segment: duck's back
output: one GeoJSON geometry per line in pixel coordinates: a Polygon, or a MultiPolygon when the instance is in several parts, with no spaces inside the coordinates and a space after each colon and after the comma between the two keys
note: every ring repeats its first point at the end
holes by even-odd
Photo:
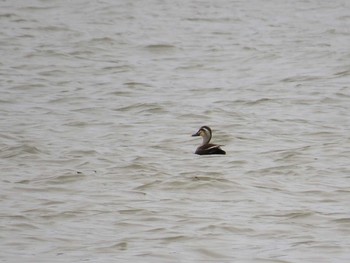
{"type": "Polygon", "coordinates": [[[195,153],[195,154],[202,155],[206,155],[221,154],[225,155],[227,153],[219,147],[221,146],[219,145],[211,144],[208,144],[198,147],[195,153]]]}

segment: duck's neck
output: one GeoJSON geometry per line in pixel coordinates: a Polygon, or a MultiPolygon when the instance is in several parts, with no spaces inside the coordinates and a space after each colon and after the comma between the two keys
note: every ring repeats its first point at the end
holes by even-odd
{"type": "Polygon", "coordinates": [[[203,136],[203,140],[202,145],[204,145],[208,144],[211,139],[211,135],[209,134],[205,134],[205,136],[203,136]]]}

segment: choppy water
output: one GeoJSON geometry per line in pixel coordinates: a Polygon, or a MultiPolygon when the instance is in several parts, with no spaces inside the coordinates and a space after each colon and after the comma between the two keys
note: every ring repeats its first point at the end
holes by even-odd
{"type": "Polygon", "coordinates": [[[0,196],[0,262],[350,262],[350,118],[350,4],[348,0],[325,1],[310,0],[286,1],[227,1],[146,0],[142,1],[49,1],[1,1],[0,6],[0,40],[1,46],[0,77],[0,161],[1,173],[0,196]],[[210,125],[214,131],[213,142],[226,145],[227,156],[198,156],[193,154],[201,139],[189,137],[202,125],[210,125]]]}

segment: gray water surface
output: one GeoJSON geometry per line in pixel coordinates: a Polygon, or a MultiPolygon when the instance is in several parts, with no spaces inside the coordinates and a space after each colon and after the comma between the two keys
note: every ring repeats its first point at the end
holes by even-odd
{"type": "Polygon", "coordinates": [[[1,173],[0,196],[0,262],[327,262],[350,262],[350,117],[350,2],[346,0],[326,1],[309,0],[285,1],[174,0],[116,1],[51,1],[30,0],[26,1],[1,1],[0,6],[0,93],[0,161],[1,173]],[[224,145],[226,156],[198,156],[193,153],[202,140],[191,136],[201,125],[209,125],[213,130],[213,142],[224,145]]]}

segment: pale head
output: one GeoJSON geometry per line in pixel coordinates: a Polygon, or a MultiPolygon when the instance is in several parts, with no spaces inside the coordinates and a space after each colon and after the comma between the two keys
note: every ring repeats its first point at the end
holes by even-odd
{"type": "Polygon", "coordinates": [[[208,144],[211,139],[212,135],[212,133],[211,129],[207,126],[203,126],[197,131],[198,132],[192,135],[193,136],[201,136],[203,138],[203,142],[202,145],[208,144]]]}

